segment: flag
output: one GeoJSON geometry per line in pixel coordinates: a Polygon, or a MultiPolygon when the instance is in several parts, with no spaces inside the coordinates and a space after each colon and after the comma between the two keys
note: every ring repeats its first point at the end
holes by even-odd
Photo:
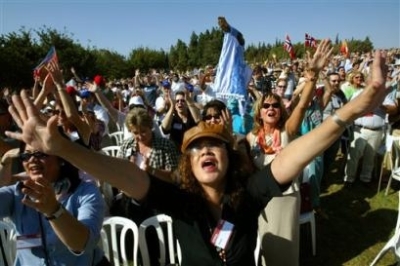
{"type": "Polygon", "coordinates": [[[308,47],[316,48],[317,46],[317,42],[315,38],[310,35],[306,33],[305,34],[305,46],[308,47]]]}
{"type": "Polygon", "coordinates": [[[341,45],[340,50],[341,54],[345,56],[347,59],[349,56],[349,51],[348,47],[347,42],[346,40],[343,40],[341,45]]]}
{"type": "Polygon", "coordinates": [[[42,81],[43,80],[44,80],[48,73],[47,69],[45,67],[50,61],[54,61],[58,63],[58,59],[55,48],[53,45],[48,52],[46,56],[34,69],[34,75],[36,76],[40,76],[42,81]]]}
{"type": "Polygon", "coordinates": [[[286,38],[284,44],[284,48],[289,54],[291,59],[293,60],[295,59],[295,55],[294,51],[289,35],[286,35],[286,38]]]}

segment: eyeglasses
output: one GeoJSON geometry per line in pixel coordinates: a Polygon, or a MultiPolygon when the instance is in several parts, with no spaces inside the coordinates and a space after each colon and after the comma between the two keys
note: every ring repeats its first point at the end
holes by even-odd
{"type": "Polygon", "coordinates": [[[43,159],[47,157],[48,157],[48,155],[44,153],[37,151],[32,153],[27,152],[19,154],[19,157],[21,161],[28,161],[33,157],[37,159],[43,159]]]}
{"type": "Polygon", "coordinates": [[[338,83],[340,81],[338,80],[329,80],[333,83],[338,83]]]}
{"type": "Polygon", "coordinates": [[[267,109],[271,107],[272,105],[272,108],[280,108],[280,103],[276,102],[271,104],[269,103],[263,103],[262,108],[267,109]]]}
{"type": "Polygon", "coordinates": [[[180,99],[176,100],[176,103],[185,103],[185,100],[183,99],[180,99]]]}
{"type": "Polygon", "coordinates": [[[214,152],[226,147],[226,145],[224,142],[217,140],[208,140],[206,141],[196,142],[189,147],[189,150],[191,154],[196,155],[200,153],[202,149],[207,148],[208,151],[214,152]]]}
{"type": "Polygon", "coordinates": [[[355,76],[354,78],[359,79],[363,78],[360,76],[355,76]]]}
{"type": "Polygon", "coordinates": [[[212,120],[213,118],[217,120],[218,119],[220,119],[220,115],[206,115],[205,117],[204,115],[204,120],[212,120]]]}

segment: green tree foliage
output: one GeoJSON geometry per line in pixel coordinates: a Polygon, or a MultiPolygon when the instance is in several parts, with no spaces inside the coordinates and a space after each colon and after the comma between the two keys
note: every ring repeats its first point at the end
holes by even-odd
{"type": "MultiPolygon", "coordinates": [[[[109,80],[134,76],[135,69],[145,72],[154,69],[167,69],[181,72],[204,67],[211,64],[215,66],[218,62],[223,42],[223,33],[220,29],[215,27],[198,34],[193,31],[188,44],[179,39],[176,44],[171,46],[169,52],[142,47],[132,50],[128,57],[124,57],[116,52],[92,47],[83,47],[78,40],[73,40],[73,35],[65,30],[62,32],[46,27],[33,30],[27,30],[23,28],[19,31],[0,36],[0,83],[2,87],[6,86],[16,88],[31,87],[33,83],[32,71],[47,53],[50,47],[54,45],[61,65],[63,69],[66,80],[72,77],[70,70],[73,66],[81,77],[93,78],[97,74],[101,74],[109,80]]],[[[258,45],[247,43],[245,51],[245,59],[250,65],[263,63],[267,61],[272,62],[274,54],[278,61],[290,61],[288,53],[283,49],[283,40],[276,39],[274,44],[259,43],[258,45]]],[[[364,40],[347,40],[350,52],[369,52],[375,47],[367,36],[364,40]]],[[[304,58],[306,50],[303,43],[294,43],[296,58],[304,58]]],[[[334,41],[335,52],[338,53],[341,42],[338,33],[334,41]]]]}

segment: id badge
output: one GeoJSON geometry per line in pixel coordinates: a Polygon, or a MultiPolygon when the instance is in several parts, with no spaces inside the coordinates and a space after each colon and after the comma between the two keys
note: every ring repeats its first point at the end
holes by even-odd
{"type": "Polygon", "coordinates": [[[42,246],[42,239],[40,234],[36,234],[32,235],[25,235],[17,236],[17,240],[16,245],[17,249],[26,249],[31,248],[38,247],[42,246]]]}
{"type": "Polygon", "coordinates": [[[228,243],[233,231],[234,226],[233,224],[229,222],[224,220],[220,220],[211,237],[211,243],[215,246],[222,249],[225,249],[227,244],[228,243]]]}

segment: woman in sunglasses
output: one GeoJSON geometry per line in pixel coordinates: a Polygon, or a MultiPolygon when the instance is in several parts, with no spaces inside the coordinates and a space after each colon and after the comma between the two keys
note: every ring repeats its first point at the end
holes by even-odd
{"type": "MultiPolygon", "coordinates": [[[[326,64],[332,51],[330,47],[329,42],[325,40],[318,47],[312,59],[309,58],[308,71],[305,71],[307,82],[300,98],[289,117],[281,97],[273,93],[268,93],[259,98],[254,105],[254,125],[253,130],[245,136],[250,147],[250,155],[256,169],[261,169],[272,161],[288,144],[292,140],[296,137],[305,112],[312,98],[314,89],[319,72],[326,64]]],[[[283,194],[283,197],[273,198],[259,218],[259,234],[261,238],[261,245],[262,249],[261,253],[266,265],[298,265],[299,261],[299,226],[298,222],[300,213],[300,198],[299,185],[296,180],[283,194]]]]}
{"type": "MultiPolygon", "coordinates": [[[[22,164],[25,173],[15,177],[20,180],[11,185],[0,187],[0,218],[9,217],[15,225],[17,233],[17,249],[15,265],[110,265],[97,245],[99,239],[105,208],[104,201],[96,185],[91,182],[85,182],[80,179],[78,169],[60,157],[49,155],[37,150],[31,146],[22,143],[19,150],[19,159],[22,164]]],[[[1,159],[0,178],[3,182],[12,182],[12,155],[1,159]]]]}

